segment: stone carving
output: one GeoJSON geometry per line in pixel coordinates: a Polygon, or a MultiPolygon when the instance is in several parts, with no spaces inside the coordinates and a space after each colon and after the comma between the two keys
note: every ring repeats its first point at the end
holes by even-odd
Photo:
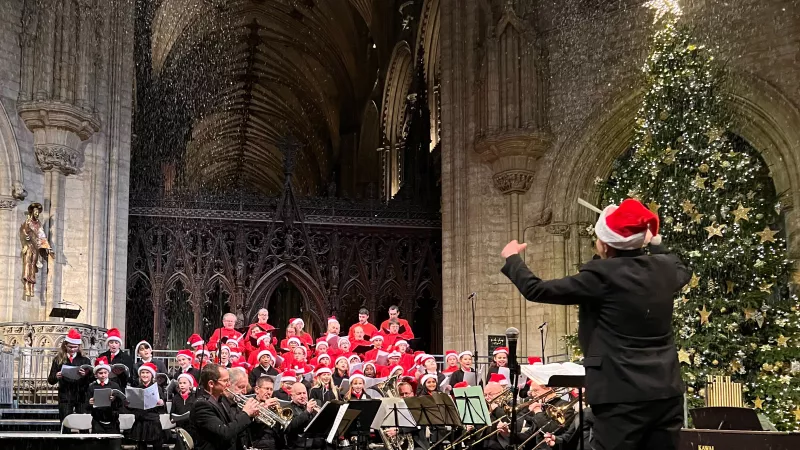
{"type": "Polygon", "coordinates": [[[14,199],[3,196],[1,197],[0,198],[0,209],[13,209],[16,205],[16,200],[14,199]]]}
{"type": "Polygon", "coordinates": [[[12,195],[13,198],[20,201],[24,200],[27,196],[27,192],[24,188],[22,182],[18,181],[13,182],[12,195]]]}
{"type": "Polygon", "coordinates": [[[526,193],[530,188],[534,178],[534,173],[527,171],[506,171],[493,176],[494,186],[504,194],[519,193],[526,193]]]}
{"type": "Polygon", "coordinates": [[[593,233],[592,232],[592,228],[594,224],[587,222],[578,222],[576,224],[578,228],[578,235],[583,238],[592,237],[593,233]]]}
{"type": "Polygon", "coordinates": [[[570,226],[565,223],[554,223],[546,226],[546,231],[551,234],[563,236],[565,239],[570,237],[570,226]]]}
{"type": "Polygon", "coordinates": [[[32,203],[28,208],[28,213],[27,218],[20,228],[20,237],[22,248],[21,254],[23,261],[23,268],[22,279],[24,287],[24,299],[29,300],[34,294],[37,273],[42,264],[39,260],[40,256],[44,258],[53,255],[53,250],[51,249],[41,224],[39,221],[39,216],[42,210],[42,205],[38,203],[32,203]]]}
{"type": "Polygon", "coordinates": [[[66,175],[75,174],[82,168],[84,160],[83,152],[66,146],[55,144],[42,144],[34,146],[37,161],[40,167],[43,171],[56,170],[66,175]]]}

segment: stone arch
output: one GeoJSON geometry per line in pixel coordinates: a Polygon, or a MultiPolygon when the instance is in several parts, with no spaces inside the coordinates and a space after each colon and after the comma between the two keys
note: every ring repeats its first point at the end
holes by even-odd
{"type": "Polygon", "coordinates": [[[324,303],[325,297],[323,292],[314,278],[299,266],[292,263],[279,265],[264,275],[254,284],[246,303],[248,307],[247,319],[249,324],[253,322],[260,308],[268,308],[273,293],[285,277],[296,286],[302,295],[305,309],[311,312],[320,329],[325,329],[323,318],[327,317],[328,311],[324,303]],[[262,298],[266,299],[266,303],[256,302],[262,298]]]}
{"type": "MultiPolygon", "coordinates": [[[[762,156],[768,165],[777,192],[782,195],[786,207],[787,232],[790,257],[794,260],[800,252],[800,217],[794,207],[800,199],[800,111],[778,90],[765,81],[752,75],[735,72],[729,74],[725,84],[726,104],[733,114],[732,131],[748,141],[762,156]]],[[[594,182],[597,177],[604,179],[609,176],[612,163],[629,148],[635,125],[635,118],[642,100],[643,91],[639,89],[614,96],[607,102],[597,107],[582,127],[566,140],[557,151],[554,166],[566,168],[564,172],[551,171],[546,204],[559,206],[553,210],[553,221],[570,223],[595,221],[594,214],[577,204],[576,199],[582,197],[588,200],[598,200],[594,182]]]]}
{"type": "Polygon", "coordinates": [[[395,194],[399,189],[401,168],[398,163],[398,146],[401,139],[404,127],[406,98],[413,79],[413,65],[411,49],[406,41],[400,41],[395,47],[392,53],[384,88],[381,112],[381,127],[383,144],[387,147],[386,158],[384,162],[384,193],[387,198],[395,194]]]}
{"type": "Polygon", "coordinates": [[[4,105],[0,101],[0,201],[13,199],[12,195],[15,183],[22,186],[23,182],[23,172],[21,159],[16,136],[14,129],[4,105]]]}
{"type": "Polygon", "coordinates": [[[431,125],[431,138],[430,149],[432,150],[438,142],[439,128],[439,114],[437,106],[440,94],[439,90],[435,88],[438,83],[440,54],[440,0],[425,0],[422,9],[421,18],[416,38],[415,53],[415,61],[419,61],[419,51],[423,52],[423,62],[426,79],[431,125]]]}

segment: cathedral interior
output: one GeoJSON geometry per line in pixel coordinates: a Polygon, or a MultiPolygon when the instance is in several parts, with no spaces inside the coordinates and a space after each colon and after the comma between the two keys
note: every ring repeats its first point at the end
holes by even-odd
{"type": "MultiPolygon", "coordinates": [[[[53,345],[60,322],[49,317],[50,309],[66,302],[82,309],[77,321],[91,334],[116,326],[124,331],[126,348],[145,338],[158,348],[181,349],[188,333],[209,334],[229,311],[247,325],[265,307],[278,328],[300,316],[315,335],[324,331],[328,316],[352,324],[364,306],[381,322],[392,304],[412,323],[422,349],[438,354],[448,348],[472,348],[474,322],[480,354],[487,354],[487,338],[515,325],[521,332],[521,351],[533,354],[540,346],[537,324],[549,322],[547,353],[558,356],[568,352],[562,337],[576,330],[576,308],[527,303],[501,273],[500,249],[512,238],[529,244],[525,259],[544,279],[570,275],[593,255],[587,227],[595,219],[575,202],[577,197],[598,201],[597,181],[609,178],[614,161],[628,151],[643,90],[642,68],[653,23],[651,12],[636,0],[5,0],[0,7],[0,245],[0,335],[15,344],[34,326],[37,346],[53,345]],[[52,251],[43,255],[35,284],[24,285],[19,230],[33,203],[41,204],[41,224],[52,251]]],[[[762,156],[779,192],[791,206],[800,200],[800,18],[798,0],[739,0],[736,8],[719,2],[685,1],[683,18],[725,63],[727,103],[734,117],[733,133],[762,156]]],[[[800,221],[794,208],[785,209],[790,254],[797,253],[800,221]]]]}

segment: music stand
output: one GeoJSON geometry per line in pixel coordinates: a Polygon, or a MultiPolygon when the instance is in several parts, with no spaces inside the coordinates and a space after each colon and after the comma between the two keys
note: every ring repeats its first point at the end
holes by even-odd
{"type": "Polygon", "coordinates": [[[578,388],[578,400],[579,410],[578,419],[579,449],[584,450],[583,425],[584,418],[583,415],[583,390],[585,386],[585,375],[554,375],[549,378],[546,387],[555,387],[578,388]]]}
{"type": "Polygon", "coordinates": [[[79,315],[81,311],[80,309],[65,308],[57,307],[53,307],[49,313],[49,317],[54,318],[60,318],[62,322],[65,322],[65,319],[76,319],[79,315]]]}
{"type": "Polygon", "coordinates": [[[304,437],[311,438],[323,438],[330,444],[334,443],[332,438],[342,436],[339,432],[343,425],[345,430],[350,426],[359,413],[358,411],[349,411],[349,404],[341,401],[333,400],[326,403],[306,427],[303,431],[304,437]]]}
{"type": "Polygon", "coordinates": [[[763,428],[755,410],[749,408],[735,407],[701,407],[692,409],[690,413],[692,417],[694,428],[699,429],[728,430],[763,431],[763,428]]]}
{"type": "Polygon", "coordinates": [[[357,448],[360,443],[362,447],[366,447],[367,441],[370,435],[370,428],[381,406],[382,401],[378,399],[360,400],[351,399],[348,403],[348,410],[359,411],[358,415],[346,430],[348,436],[355,436],[357,448]]]}
{"type": "MultiPolygon", "coordinates": [[[[440,427],[447,426],[455,426],[460,424],[457,422],[449,422],[449,418],[447,413],[442,411],[433,396],[427,395],[428,396],[404,398],[406,404],[418,426],[440,427]]],[[[432,448],[444,441],[451,433],[447,433],[441,440],[430,446],[432,448]]]]}
{"type": "Polygon", "coordinates": [[[381,402],[381,406],[376,416],[371,425],[371,429],[388,428],[415,428],[417,424],[407,406],[402,398],[384,398],[381,402]]]}

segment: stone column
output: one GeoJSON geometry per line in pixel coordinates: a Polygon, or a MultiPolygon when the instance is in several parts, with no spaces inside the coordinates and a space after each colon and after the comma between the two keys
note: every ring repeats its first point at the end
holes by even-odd
{"type": "Polygon", "coordinates": [[[18,107],[18,113],[26,125],[33,133],[35,154],[38,165],[45,174],[43,206],[43,223],[50,243],[55,252],[52,267],[46,267],[47,273],[42,288],[43,302],[46,307],[40,316],[40,320],[47,320],[46,314],[61,298],[62,272],[65,261],[63,252],[66,244],[64,240],[65,190],[66,177],[77,173],[82,169],[84,161],[83,143],[99,130],[99,122],[91,112],[70,103],[51,100],[40,100],[20,103],[18,107]]]}
{"type": "MultiPolygon", "coordinates": [[[[485,163],[491,167],[494,186],[507,197],[508,211],[508,239],[523,241],[522,231],[525,227],[520,199],[530,188],[534,178],[537,162],[550,146],[551,140],[549,134],[524,130],[513,130],[482,137],[475,144],[475,149],[485,163]]],[[[509,319],[509,326],[516,326],[520,331],[522,336],[527,336],[527,322],[525,318],[525,305],[527,301],[521,296],[513,285],[509,285],[509,301],[507,308],[509,319]]],[[[520,348],[521,352],[528,349],[520,348]]]]}

